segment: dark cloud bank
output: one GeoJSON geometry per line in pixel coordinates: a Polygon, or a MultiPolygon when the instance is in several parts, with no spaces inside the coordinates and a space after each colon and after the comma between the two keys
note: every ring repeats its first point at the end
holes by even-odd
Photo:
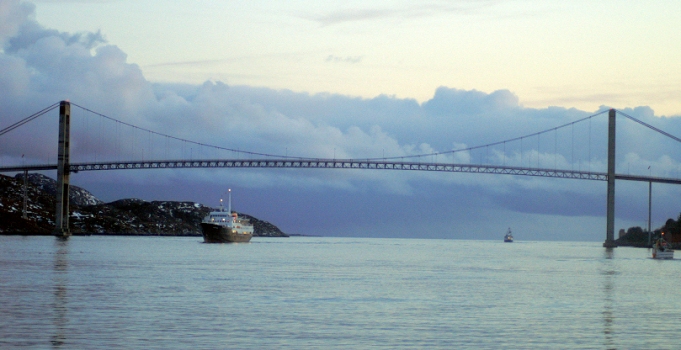
{"type": "MultiPolygon", "coordinates": [[[[154,131],[227,148],[271,154],[326,158],[375,158],[437,153],[420,159],[425,162],[486,162],[605,171],[605,116],[521,141],[470,152],[444,153],[451,150],[504,140],[563,125],[598,112],[558,107],[539,109],[524,108],[513,93],[504,89],[489,93],[440,87],[426,103],[383,95],[368,99],[334,94],[315,94],[228,84],[208,81],[201,85],[155,83],[146,80],[141,70],[117,46],[107,43],[102,33],[65,33],[43,27],[34,20],[32,4],[0,0],[0,127],[4,127],[64,98],[107,116],[154,131]]],[[[214,205],[227,188],[233,188],[236,209],[275,223],[288,233],[373,237],[500,239],[507,226],[513,226],[519,240],[603,240],[605,236],[605,183],[572,180],[486,175],[380,171],[327,170],[166,170],[87,172],[72,175],[72,181],[107,201],[132,196],[149,200],[191,200],[214,205]]],[[[233,151],[214,155],[202,147],[155,138],[144,132],[126,130],[74,107],[73,116],[73,162],[105,159],[195,157],[248,157],[233,151]]],[[[624,119],[618,126],[618,172],[680,176],[678,145],[624,119]]],[[[41,163],[56,159],[56,111],[0,137],[0,164],[41,163]]],[[[633,224],[644,226],[647,218],[647,184],[618,184],[618,228],[633,224]]],[[[658,185],[655,194],[655,224],[661,225],[667,217],[676,217],[681,208],[676,187],[658,185]]],[[[674,135],[681,135],[679,117],[658,118],[648,106],[621,110],[674,135]]]]}

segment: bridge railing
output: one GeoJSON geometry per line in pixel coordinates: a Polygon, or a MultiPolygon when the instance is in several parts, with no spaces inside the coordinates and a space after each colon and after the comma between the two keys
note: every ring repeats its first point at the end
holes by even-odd
{"type": "MultiPolygon", "coordinates": [[[[340,169],[393,170],[428,171],[437,172],[500,174],[574,179],[607,181],[607,173],[601,172],[567,170],[510,166],[416,162],[400,162],[354,159],[284,159],[224,159],[202,160],[168,160],[71,163],[68,168],[72,174],[83,171],[151,169],[227,168],[297,168],[340,169]]],[[[622,180],[674,184],[681,184],[681,179],[673,178],[619,174],[615,174],[616,180],[622,180]]],[[[10,173],[14,172],[56,170],[57,164],[41,164],[37,165],[21,165],[0,167],[0,173],[10,173]]]]}

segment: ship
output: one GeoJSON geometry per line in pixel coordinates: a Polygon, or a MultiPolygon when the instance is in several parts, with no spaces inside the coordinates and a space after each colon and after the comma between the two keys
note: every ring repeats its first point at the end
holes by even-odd
{"type": "Polygon", "coordinates": [[[504,242],[513,242],[513,238],[514,239],[510,228],[508,228],[508,230],[505,236],[504,237],[504,242]]]}
{"type": "Polygon", "coordinates": [[[674,250],[671,249],[671,245],[666,242],[663,237],[660,237],[653,246],[652,257],[654,259],[673,259],[674,250]]]}
{"type": "Polygon", "coordinates": [[[218,211],[212,211],[206,216],[200,224],[205,243],[245,243],[250,241],[253,235],[253,226],[247,218],[240,218],[236,212],[232,212],[231,207],[231,189],[227,191],[229,192],[228,206],[228,210],[224,211],[223,200],[220,198],[220,207],[218,211]]]}

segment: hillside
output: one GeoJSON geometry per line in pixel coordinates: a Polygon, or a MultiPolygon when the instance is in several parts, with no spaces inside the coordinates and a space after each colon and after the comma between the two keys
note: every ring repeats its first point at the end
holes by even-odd
{"type": "MultiPolygon", "coordinates": [[[[70,197],[70,227],[72,234],[147,235],[188,236],[201,236],[199,222],[212,209],[199,203],[190,202],[156,201],[149,202],[138,199],[123,199],[108,203],[104,203],[86,190],[76,186],[71,186],[70,197]]],[[[23,173],[13,178],[0,174],[0,234],[51,234],[54,227],[56,181],[41,174],[28,174],[27,203],[28,219],[22,219],[23,197],[23,173]]],[[[272,224],[243,213],[238,214],[250,219],[254,227],[254,236],[287,237],[279,228],[272,224]]]]}
{"type": "Polygon", "coordinates": [[[650,248],[653,242],[655,242],[662,234],[664,231],[664,239],[669,243],[670,243],[673,249],[681,249],[681,216],[680,214],[678,222],[670,218],[666,221],[665,225],[650,232],[650,238],[648,232],[637,226],[635,227],[631,227],[627,230],[621,229],[619,233],[619,238],[615,240],[618,246],[625,246],[646,248],[650,248]],[[651,243],[649,245],[649,239],[651,243]]]}

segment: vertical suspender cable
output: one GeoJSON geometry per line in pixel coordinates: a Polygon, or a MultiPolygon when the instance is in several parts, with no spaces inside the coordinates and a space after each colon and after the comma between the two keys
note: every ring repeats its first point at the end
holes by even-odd
{"type": "Polygon", "coordinates": [[[540,151],[540,137],[541,133],[538,133],[537,136],[537,142],[538,146],[537,151],[537,168],[539,168],[540,160],[539,161],[540,151]]]}

